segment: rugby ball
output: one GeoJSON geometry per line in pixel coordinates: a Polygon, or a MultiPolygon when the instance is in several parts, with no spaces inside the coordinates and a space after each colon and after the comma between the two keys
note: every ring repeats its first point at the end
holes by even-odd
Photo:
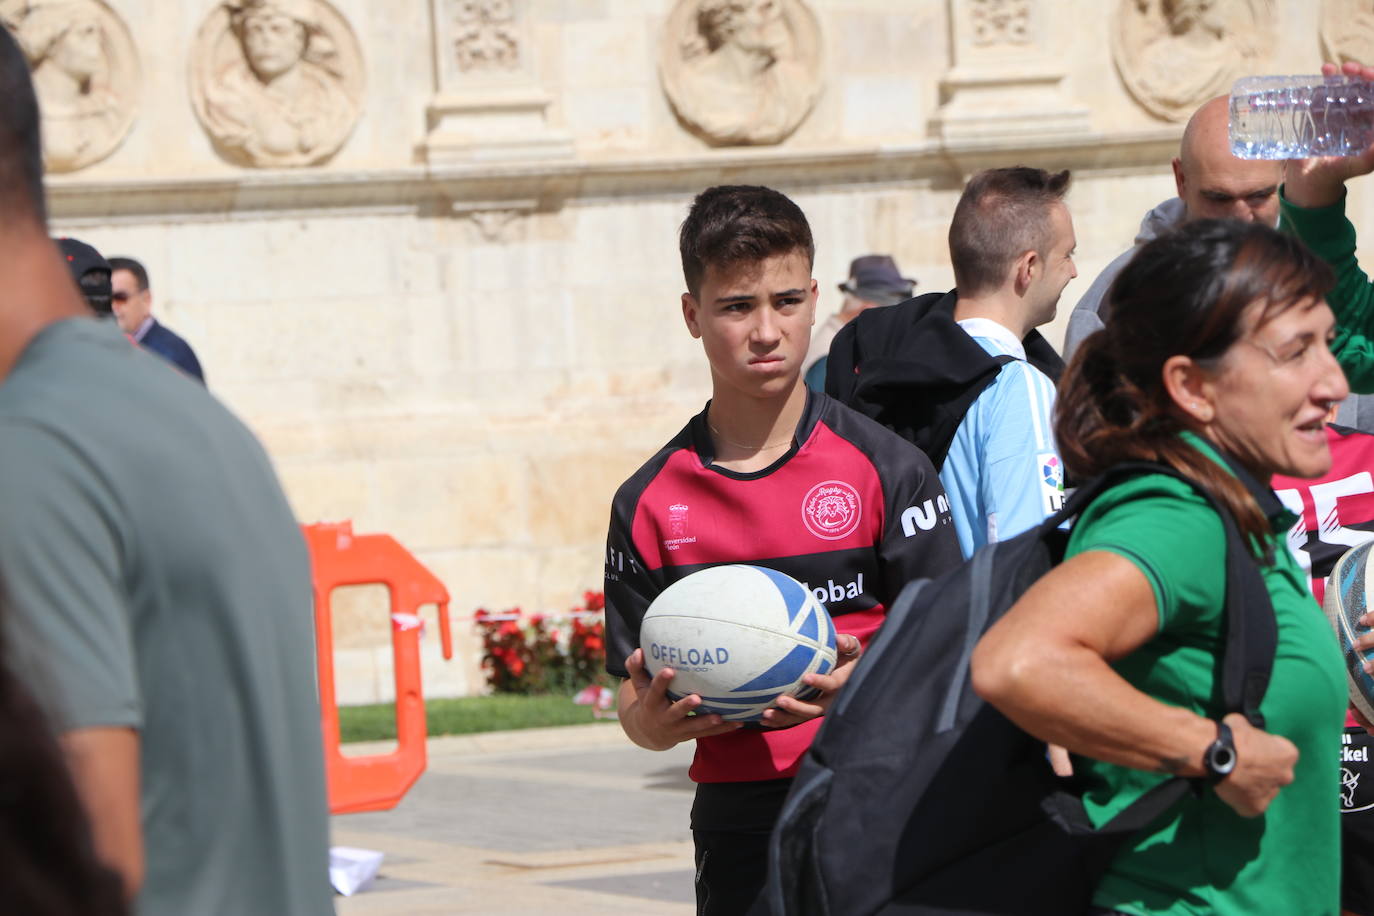
{"type": "Polygon", "coordinates": [[[1369,542],[1347,551],[1337,562],[1327,581],[1324,599],[1324,609],[1335,630],[1345,665],[1351,703],[1369,719],[1374,722],[1374,678],[1364,671],[1363,664],[1373,653],[1357,649],[1353,644],[1355,639],[1368,632],[1369,628],[1361,626],[1358,621],[1369,610],[1367,601],[1370,552],[1374,546],[1374,542],[1369,542]]]}
{"type": "Polygon", "coordinates": [[[703,699],[697,713],[715,713],[730,721],[756,721],[784,693],[806,699],[817,692],[801,680],[806,673],[828,673],[836,663],[836,630],[827,611],[812,592],[787,574],[751,565],[724,565],[699,570],[668,586],[650,605],[641,624],[641,646],[648,671],[652,674],[667,666],[675,672],[668,694],[674,701],[695,693],[703,699]]]}

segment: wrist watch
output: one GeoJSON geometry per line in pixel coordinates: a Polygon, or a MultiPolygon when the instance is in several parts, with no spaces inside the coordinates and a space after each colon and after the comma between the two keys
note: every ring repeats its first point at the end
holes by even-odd
{"type": "Polygon", "coordinates": [[[1208,785],[1214,785],[1229,776],[1236,767],[1237,755],[1231,729],[1224,722],[1217,720],[1217,737],[1207,748],[1203,756],[1203,765],[1207,775],[1206,777],[1208,785]]]}

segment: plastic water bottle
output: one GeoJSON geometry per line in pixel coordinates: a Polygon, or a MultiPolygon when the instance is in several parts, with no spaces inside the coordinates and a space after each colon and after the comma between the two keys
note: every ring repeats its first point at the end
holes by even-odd
{"type": "Polygon", "coordinates": [[[1229,134],[1232,152],[1237,158],[1274,160],[1320,156],[1349,156],[1365,152],[1374,141],[1374,84],[1341,76],[1311,76],[1256,76],[1237,79],[1230,94],[1229,134]]]}

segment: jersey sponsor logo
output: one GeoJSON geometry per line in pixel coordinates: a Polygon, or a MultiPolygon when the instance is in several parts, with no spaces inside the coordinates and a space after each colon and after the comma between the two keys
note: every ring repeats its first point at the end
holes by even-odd
{"type": "Polygon", "coordinates": [[[856,529],[861,519],[861,501],[858,491],[848,483],[836,479],[815,484],[802,500],[802,516],[805,526],[816,537],[827,540],[838,540],[848,535],[856,529]]]}
{"type": "Polygon", "coordinates": [[[837,583],[832,579],[827,579],[825,586],[810,587],[809,583],[802,583],[804,588],[811,592],[823,606],[849,599],[855,599],[861,596],[864,590],[864,575],[861,571],[854,579],[847,583],[837,583]]]}
{"type": "MultiPolygon", "coordinates": [[[[1365,766],[1341,766],[1341,784],[1340,789],[1342,809],[1343,813],[1353,813],[1366,811],[1374,807],[1374,798],[1371,797],[1367,786],[1362,792],[1360,785],[1361,777],[1364,773],[1365,766]]],[[[1342,734],[1341,763],[1358,765],[1369,763],[1369,738],[1361,734],[1358,748],[1354,744],[1351,732],[1342,734]]]]}
{"type": "Polygon", "coordinates": [[[671,551],[679,549],[682,545],[696,543],[696,537],[689,534],[688,514],[689,508],[686,504],[678,503],[668,506],[668,538],[662,541],[664,548],[671,551]]]}
{"type": "Polygon", "coordinates": [[[1064,474],[1062,461],[1059,456],[1053,453],[1042,453],[1036,457],[1040,469],[1042,506],[1043,513],[1048,516],[1063,508],[1065,501],[1064,474]]]}
{"type": "Polygon", "coordinates": [[[905,537],[913,537],[918,531],[928,531],[934,529],[938,523],[951,524],[949,504],[946,495],[942,494],[936,499],[926,499],[922,505],[908,507],[900,516],[905,537]]]}
{"type": "Polygon", "coordinates": [[[689,647],[665,645],[657,643],[651,643],[649,650],[651,657],[655,660],[672,667],[689,667],[694,670],[701,671],[710,666],[728,663],[730,656],[729,650],[724,647],[689,647]]]}
{"type": "Polygon", "coordinates": [[[607,550],[605,568],[605,577],[608,581],[619,582],[628,569],[630,574],[635,575],[639,574],[639,568],[633,556],[608,545],[607,550]]]}

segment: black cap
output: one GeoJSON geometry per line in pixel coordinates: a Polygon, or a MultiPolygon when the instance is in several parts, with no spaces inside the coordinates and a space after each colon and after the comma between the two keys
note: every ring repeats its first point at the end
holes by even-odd
{"type": "Polygon", "coordinates": [[[79,240],[68,237],[62,237],[55,240],[67,263],[71,276],[92,309],[102,315],[110,313],[112,292],[111,277],[112,273],[110,264],[95,248],[79,240]],[[103,283],[82,286],[82,278],[89,272],[94,270],[103,271],[103,283]]]}
{"type": "Polygon", "coordinates": [[[63,237],[56,240],[58,246],[66,260],[74,280],[78,282],[88,270],[99,269],[110,272],[111,268],[109,263],[95,248],[75,238],[63,237]]]}

